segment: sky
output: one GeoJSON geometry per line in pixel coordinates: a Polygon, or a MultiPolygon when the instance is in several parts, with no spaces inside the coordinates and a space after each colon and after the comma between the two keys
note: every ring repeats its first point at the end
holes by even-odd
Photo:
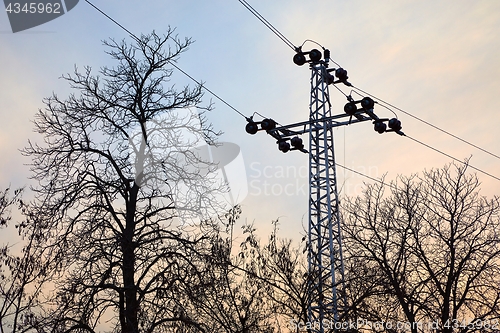
{"type": "MultiPolygon", "coordinates": [[[[391,104],[498,155],[500,138],[498,106],[495,102],[500,90],[500,2],[492,0],[465,1],[423,0],[353,0],[349,1],[247,0],[257,10],[296,46],[311,39],[331,50],[331,58],[348,71],[351,83],[391,104]]],[[[294,52],[260,22],[236,0],[131,1],[127,0],[94,0],[94,4],[135,34],[164,33],[170,25],[180,37],[191,37],[195,42],[179,61],[178,65],[248,117],[256,112],[284,124],[308,120],[310,92],[310,71],[306,66],[298,67],[292,61],[294,52]]],[[[12,33],[6,12],[0,14],[0,188],[30,185],[28,160],[19,153],[29,140],[39,141],[31,122],[38,109],[43,107],[42,99],[54,93],[64,98],[72,92],[60,75],[73,72],[74,68],[112,66],[113,62],[104,52],[102,41],[109,38],[131,40],[128,34],[81,0],[73,10],[50,22],[23,32],[12,33]]],[[[271,221],[279,217],[281,236],[299,240],[307,221],[308,200],[307,155],[299,152],[281,153],[274,139],[262,132],[252,136],[245,132],[246,119],[206,93],[204,101],[213,99],[215,110],[207,116],[214,128],[224,132],[219,141],[236,143],[241,149],[248,183],[248,196],[242,201],[243,221],[254,224],[264,235],[272,229],[271,221]]],[[[338,163],[375,178],[384,176],[391,181],[399,174],[410,175],[427,169],[443,167],[450,159],[410,140],[392,133],[377,134],[369,122],[335,129],[335,155],[338,163]]],[[[500,161],[394,109],[406,134],[462,160],[469,158],[472,165],[500,178],[500,161]]],[[[372,181],[338,167],[336,172],[341,198],[361,194],[363,183],[372,181]]],[[[483,195],[499,195],[499,181],[479,173],[483,195]]],[[[342,113],[346,98],[332,87],[330,94],[333,114],[342,113]]],[[[178,86],[194,83],[176,71],[171,81],[178,86]]],[[[375,106],[375,112],[381,117],[394,117],[390,110],[375,106]]],[[[304,50],[318,47],[311,43],[305,43],[304,50]]]]}

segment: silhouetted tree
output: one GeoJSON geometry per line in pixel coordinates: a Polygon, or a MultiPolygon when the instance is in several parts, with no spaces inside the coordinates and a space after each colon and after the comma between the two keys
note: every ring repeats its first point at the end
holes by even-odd
{"type": "MultiPolygon", "coordinates": [[[[257,259],[256,243],[249,237],[241,245],[240,251],[236,252],[237,248],[233,236],[234,226],[241,212],[241,208],[237,205],[225,216],[226,229],[219,232],[218,236],[212,239],[211,253],[206,257],[205,266],[205,287],[201,288],[196,285],[189,286],[186,290],[186,295],[191,301],[193,312],[197,313],[199,319],[209,332],[250,333],[258,332],[269,333],[276,332],[276,317],[275,306],[269,297],[270,287],[269,283],[258,278],[253,274],[261,263],[257,259]]],[[[245,238],[251,231],[252,227],[245,224],[245,238]]]]}
{"type": "Polygon", "coordinates": [[[363,196],[348,200],[344,207],[343,231],[351,293],[350,302],[353,306],[353,316],[358,319],[391,323],[394,327],[381,326],[387,331],[401,331],[395,324],[409,322],[402,330],[414,332],[435,330],[442,332],[490,331],[497,329],[500,312],[500,199],[496,196],[491,200],[479,194],[480,183],[475,175],[468,174],[466,166],[449,165],[444,168],[423,172],[423,176],[399,177],[397,181],[390,183],[390,190],[383,184],[367,185],[363,196]]]}
{"type": "Polygon", "coordinates": [[[44,273],[45,267],[34,255],[34,244],[36,240],[35,233],[23,233],[23,226],[30,220],[21,197],[23,189],[15,190],[11,197],[9,189],[0,192],[0,228],[11,227],[12,221],[11,209],[15,206],[18,210],[20,220],[15,225],[19,233],[19,238],[9,238],[11,242],[0,247],[0,332],[26,332],[31,329],[34,318],[34,313],[40,306],[39,294],[47,278],[44,273]]]}
{"type": "MultiPolygon", "coordinates": [[[[305,253],[301,246],[294,247],[292,241],[278,237],[279,221],[272,222],[274,227],[266,242],[262,242],[255,227],[251,224],[243,224],[243,241],[238,245],[231,236],[225,239],[221,238],[216,246],[225,250],[213,252],[224,255],[216,261],[211,271],[215,279],[220,282],[215,289],[203,295],[200,307],[204,302],[213,305],[206,308],[208,318],[218,318],[221,324],[220,331],[235,332],[297,332],[298,323],[304,324],[307,320],[307,310],[309,302],[307,264],[305,253]]],[[[228,222],[234,221],[234,216],[230,216],[228,222]]]]}
{"type": "MultiPolygon", "coordinates": [[[[401,177],[389,184],[367,185],[363,197],[351,198],[343,205],[343,230],[348,306],[340,321],[359,322],[361,331],[412,332],[438,331],[449,332],[498,331],[500,307],[500,198],[487,199],[479,194],[479,182],[476,176],[467,173],[467,167],[450,165],[443,168],[424,172],[422,176],[401,177]]],[[[246,226],[246,235],[238,258],[227,259],[229,275],[238,273],[261,284],[267,306],[262,311],[277,314],[280,331],[285,332],[299,332],[297,324],[307,322],[308,292],[307,259],[301,247],[293,246],[291,242],[278,237],[276,228],[265,245],[261,243],[252,226],[246,226]]],[[[247,296],[245,287],[241,284],[243,295],[247,296]]]]}
{"type": "MultiPolygon", "coordinates": [[[[46,274],[51,276],[53,291],[47,294],[49,303],[33,325],[39,332],[94,332],[110,328],[112,332],[134,333],[143,332],[167,332],[178,323],[203,331],[203,327],[188,311],[187,297],[183,293],[185,287],[203,286],[203,258],[210,250],[208,239],[213,233],[211,226],[182,224],[177,219],[173,188],[181,181],[195,187],[209,203],[213,193],[223,189],[207,184],[206,174],[188,165],[204,162],[191,148],[197,144],[196,137],[211,144],[217,136],[201,117],[201,129],[176,114],[176,110],[194,106],[207,111],[211,106],[201,107],[202,86],[178,90],[167,86],[173,72],[169,67],[191,43],[191,39],[179,40],[170,29],[164,37],[156,34],[144,35],[131,46],[123,42],[107,41],[108,53],[116,62],[116,67],[103,67],[97,76],[88,68],[63,77],[76,92],[63,100],[55,94],[45,100],[45,109],[39,111],[34,122],[37,130],[45,139],[45,145],[31,144],[23,152],[33,159],[31,170],[38,184],[34,189],[36,196],[29,209],[32,215],[38,216],[38,223],[28,223],[26,229],[38,233],[37,246],[41,260],[49,265],[46,274]],[[183,130],[195,135],[186,144],[183,130]]],[[[198,201],[185,209],[197,209],[198,201]]]]}

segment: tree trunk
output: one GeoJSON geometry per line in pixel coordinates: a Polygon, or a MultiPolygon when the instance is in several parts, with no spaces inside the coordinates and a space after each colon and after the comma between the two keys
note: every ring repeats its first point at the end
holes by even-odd
{"type": "Polygon", "coordinates": [[[135,284],[135,279],[134,275],[135,271],[135,247],[133,239],[135,230],[135,216],[137,195],[139,188],[136,183],[131,189],[130,200],[127,205],[126,229],[124,233],[124,238],[122,243],[123,261],[123,278],[125,293],[125,305],[124,309],[125,327],[122,327],[122,333],[138,333],[138,311],[139,306],[137,298],[137,288],[135,284]]]}

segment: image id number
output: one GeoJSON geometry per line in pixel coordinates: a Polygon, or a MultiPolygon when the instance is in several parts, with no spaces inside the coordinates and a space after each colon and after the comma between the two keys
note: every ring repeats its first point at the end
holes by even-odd
{"type": "Polygon", "coordinates": [[[25,3],[22,7],[20,3],[9,3],[6,8],[6,12],[11,13],[17,14],[21,13],[28,13],[32,14],[39,13],[45,13],[50,14],[52,13],[57,14],[61,14],[61,3],[25,3]]]}

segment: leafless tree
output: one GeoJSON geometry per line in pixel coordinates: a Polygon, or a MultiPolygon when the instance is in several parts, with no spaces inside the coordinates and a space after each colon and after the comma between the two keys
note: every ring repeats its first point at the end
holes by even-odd
{"type": "MultiPolygon", "coordinates": [[[[48,265],[46,274],[51,276],[53,284],[43,311],[32,324],[38,332],[94,332],[106,330],[127,333],[168,331],[180,323],[203,333],[203,327],[187,309],[186,297],[182,293],[186,286],[193,288],[204,284],[202,259],[210,249],[211,228],[202,224],[195,226],[178,223],[174,189],[180,181],[192,186],[210,203],[210,194],[219,190],[206,182],[206,172],[186,166],[204,162],[192,149],[196,142],[183,140],[181,131],[187,131],[203,142],[213,143],[217,135],[201,117],[201,129],[190,120],[179,116],[176,110],[194,106],[207,111],[212,106],[200,107],[203,92],[201,85],[176,90],[174,86],[167,88],[173,72],[170,65],[191,45],[191,39],[179,40],[170,29],[164,37],[154,33],[142,36],[131,45],[113,40],[105,42],[109,54],[116,62],[116,67],[103,67],[96,76],[89,67],[63,77],[76,92],[64,100],[55,95],[45,100],[45,109],[39,111],[34,122],[36,130],[46,139],[43,145],[31,143],[23,152],[32,158],[32,176],[39,184],[33,188],[37,196],[29,208],[31,214],[38,217],[37,223],[28,223],[24,229],[38,233],[37,246],[41,260],[48,265]]],[[[197,209],[195,205],[183,209],[197,209]]]]}
{"type": "Polygon", "coordinates": [[[201,319],[207,325],[207,331],[216,332],[241,333],[272,333],[276,332],[276,314],[274,305],[269,297],[271,288],[268,282],[256,277],[255,273],[262,263],[258,259],[257,245],[248,233],[252,233],[253,227],[244,224],[246,240],[241,243],[238,251],[233,234],[235,224],[241,212],[241,208],[237,205],[225,217],[226,229],[220,231],[218,236],[212,239],[212,247],[210,256],[207,256],[205,264],[207,266],[205,278],[207,287],[203,288],[194,287],[186,289],[186,292],[201,319]]]}
{"type": "Polygon", "coordinates": [[[0,224],[2,228],[12,227],[12,221],[11,208],[16,207],[19,214],[16,218],[20,219],[15,225],[19,233],[19,238],[9,238],[11,242],[2,246],[0,250],[0,332],[25,332],[30,330],[35,311],[40,307],[39,295],[46,279],[43,273],[45,268],[33,254],[35,238],[33,234],[22,233],[23,227],[30,220],[21,197],[23,189],[15,190],[11,197],[8,188],[0,193],[0,224]]]}
{"type": "Polygon", "coordinates": [[[489,199],[479,194],[480,184],[476,176],[468,173],[466,165],[452,165],[423,172],[422,176],[401,177],[389,184],[367,185],[363,196],[348,201],[344,206],[344,218],[343,229],[346,254],[349,270],[352,309],[355,317],[372,322],[385,322],[391,325],[378,325],[387,331],[409,331],[414,332],[435,330],[445,332],[491,331],[497,330],[500,311],[500,197],[489,199]]]}
{"type": "MultiPolygon", "coordinates": [[[[291,240],[280,238],[279,233],[279,219],[273,222],[273,231],[265,242],[261,240],[253,224],[243,224],[243,242],[237,242],[232,237],[221,239],[219,246],[226,250],[214,252],[225,254],[225,258],[219,259],[212,271],[219,276],[218,280],[224,282],[219,287],[218,291],[212,293],[211,297],[213,306],[211,311],[228,314],[220,318],[228,322],[236,323],[229,332],[298,332],[307,320],[307,311],[309,302],[307,264],[304,246],[294,246],[291,240]],[[222,311],[218,309],[216,299],[223,300],[218,305],[233,311],[222,311]],[[222,299],[219,295],[226,295],[222,299]]],[[[229,223],[233,220],[234,216],[228,219],[229,223]]]]}

